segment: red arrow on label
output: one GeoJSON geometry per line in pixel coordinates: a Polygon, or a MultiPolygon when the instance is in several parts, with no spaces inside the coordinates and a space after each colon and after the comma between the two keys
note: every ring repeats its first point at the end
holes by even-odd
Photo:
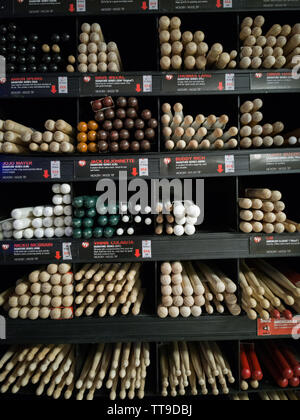
{"type": "Polygon", "coordinates": [[[138,176],[138,172],[136,168],[133,168],[132,174],[134,177],[138,176]]]}
{"type": "Polygon", "coordinates": [[[142,85],[138,84],[136,86],[136,91],[139,93],[143,92],[142,91],[141,86],[142,85]]]}
{"type": "Polygon", "coordinates": [[[138,258],[142,257],[141,256],[140,250],[138,249],[136,249],[135,253],[135,257],[138,258]]]}
{"type": "Polygon", "coordinates": [[[71,3],[69,7],[69,11],[72,13],[76,12],[75,11],[75,8],[73,3],[71,3]]]}
{"type": "Polygon", "coordinates": [[[148,9],[147,2],[145,1],[143,1],[142,5],[142,9],[146,11],[148,9]]]}
{"type": "Polygon", "coordinates": [[[218,88],[221,92],[222,91],[224,90],[223,82],[220,82],[218,88]]]}
{"type": "Polygon", "coordinates": [[[57,93],[57,90],[55,85],[52,85],[51,90],[52,93],[55,94],[57,93]]]}
{"type": "Polygon", "coordinates": [[[50,177],[49,172],[48,170],[44,170],[43,176],[46,180],[47,179],[50,177]]]}
{"type": "Polygon", "coordinates": [[[55,259],[60,260],[62,258],[60,253],[58,250],[56,253],[55,259]]]}
{"type": "Polygon", "coordinates": [[[224,172],[223,166],[224,165],[220,164],[218,166],[217,172],[221,173],[224,172]]]}
{"type": "Polygon", "coordinates": [[[221,0],[217,0],[216,6],[217,8],[221,8],[222,6],[221,0]]]}

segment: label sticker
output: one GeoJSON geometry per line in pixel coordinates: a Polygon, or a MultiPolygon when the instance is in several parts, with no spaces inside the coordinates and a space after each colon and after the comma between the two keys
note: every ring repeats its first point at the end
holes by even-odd
{"type": "Polygon", "coordinates": [[[86,0],[77,0],[77,2],[76,6],[77,12],[86,12],[86,0]]]}
{"type": "Polygon", "coordinates": [[[149,0],[149,10],[158,10],[158,0],[149,0]]]}
{"type": "Polygon", "coordinates": [[[235,156],[233,155],[225,155],[225,173],[235,173],[235,156]]]}
{"type": "Polygon", "coordinates": [[[139,159],[139,172],[140,176],[148,177],[149,175],[149,160],[147,159],[139,159]]]}
{"type": "Polygon", "coordinates": [[[234,91],[235,89],[235,74],[226,74],[225,79],[225,87],[226,91],[234,91]]]}
{"type": "Polygon", "coordinates": [[[58,79],[59,93],[62,94],[68,94],[68,77],[59,77],[58,79]]]}
{"type": "Polygon", "coordinates": [[[72,243],[63,243],[62,246],[63,255],[63,259],[64,261],[68,261],[72,260],[72,243]]]}
{"type": "Polygon", "coordinates": [[[153,89],[153,84],[152,77],[150,74],[149,76],[145,75],[144,77],[143,75],[143,91],[146,93],[151,93],[153,89]]]}
{"type": "Polygon", "coordinates": [[[142,241],[142,246],[143,258],[146,259],[151,259],[152,257],[152,241],[142,241]]]}
{"type": "Polygon", "coordinates": [[[61,162],[59,161],[51,161],[51,178],[54,179],[61,179],[61,162]]]}

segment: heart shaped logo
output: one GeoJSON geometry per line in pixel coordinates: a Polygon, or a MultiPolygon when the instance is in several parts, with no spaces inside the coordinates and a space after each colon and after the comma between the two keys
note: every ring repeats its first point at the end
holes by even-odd
{"type": "Polygon", "coordinates": [[[261,243],[262,239],[261,237],[255,237],[254,240],[255,243],[257,244],[261,243]]]}
{"type": "Polygon", "coordinates": [[[172,75],[167,75],[166,78],[166,80],[170,81],[175,77],[172,75]]]}
{"type": "Polygon", "coordinates": [[[83,79],[85,83],[89,83],[91,81],[91,77],[89,76],[85,76],[87,77],[83,77],[85,78],[83,79]]]}
{"type": "Polygon", "coordinates": [[[170,165],[172,161],[171,158],[165,158],[164,161],[165,166],[166,165],[170,165]]]}
{"type": "Polygon", "coordinates": [[[78,162],[79,166],[81,167],[85,167],[86,165],[86,161],[82,160],[78,162]]]}
{"type": "Polygon", "coordinates": [[[83,248],[85,249],[89,248],[90,244],[87,242],[83,242],[82,245],[83,248]]]}
{"type": "Polygon", "coordinates": [[[261,79],[263,76],[263,74],[261,73],[256,73],[255,76],[257,79],[261,79]]]}
{"type": "Polygon", "coordinates": [[[6,251],[8,250],[10,246],[7,244],[3,244],[2,247],[3,250],[6,251]]]}

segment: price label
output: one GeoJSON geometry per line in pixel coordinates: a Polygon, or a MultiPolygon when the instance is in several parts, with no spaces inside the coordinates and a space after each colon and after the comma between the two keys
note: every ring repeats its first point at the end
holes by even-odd
{"type": "Polygon", "coordinates": [[[225,173],[235,173],[235,156],[233,155],[226,155],[225,158],[225,173]]]}
{"type": "Polygon", "coordinates": [[[153,85],[152,76],[150,75],[148,76],[143,76],[143,89],[144,93],[151,93],[153,89],[153,85]]]}
{"type": "Polygon", "coordinates": [[[77,12],[86,12],[86,0],[77,0],[76,3],[76,8],[77,12]]]}
{"type": "Polygon", "coordinates": [[[142,241],[142,246],[143,258],[146,259],[151,259],[152,257],[152,241],[142,241]]]}
{"type": "Polygon", "coordinates": [[[147,159],[139,159],[139,175],[142,177],[148,177],[149,175],[149,160],[147,159]]]}
{"type": "Polygon", "coordinates": [[[51,178],[54,179],[61,179],[61,162],[59,161],[51,161],[51,178]]]}
{"type": "Polygon", "coordinates": [[[235,89],[235,74],[226,74],[225,77],[225,90],[228,91],[234,91],[235,89]]]}
{"type": "Polygon", "coordinates": [[[68,77],[60,77],[58,78],[59,92],[61,94],[68,94],[68,77]]]}
{"type": "Polygon", "coordinates": [[[64,243],[62,244],[63,258],[64,261],[71,261],[72,259],[72,243],[68,242],[70,243],[64,243]]]}

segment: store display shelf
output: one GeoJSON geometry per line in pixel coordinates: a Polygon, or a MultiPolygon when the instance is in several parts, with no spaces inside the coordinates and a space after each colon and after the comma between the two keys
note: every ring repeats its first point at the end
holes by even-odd
{"type": "Polygon", "coordinates": [[[61,156],[57,155],[38,155],[22,156],[0,155],[0,180],[5,183],[30,182],[67,182],[96,181],[104,178],[119,179],[120,172],[126,172],[128,180],[140,177],[144,179],[181,178],[201,178],[241,176],[288,174],[297,173],[300,169],[300,151],[296,148],[280,148],[278,149],[241,150],[227,150],[187,153],[188,152],[139,154],[131,155],[124,154],[114,155],[84,155],[61,156]],[[56,172],[59,165],[59,174],[56,172]]]}
{"type": "Polygon", "coordinates": [[[260,93],[286,93],[299,91],[300,85],[300,79],[294,76],[291,70],[281,69],[283,70],[233,70],[217,71],[209,70],[202,72],[197,71],[171,72],[155,72],[151,71],[137,72],[108,73],[90,74],[69,73],[53,74],[25,74],[7,75],[6,82],[0,85],[0,97],[7,99],[14,98],[25,98],[29,96],[33,98],[68,98],[104,96],[108,95],[141,96],[163,96],[226,95],[260,93]]]}
{"type": "Polygon", "coordinates": [[[54,17],[57,16],[91,15],[120,14],[126,13],[143,15],[152,13],[195,12],[214,12],[218,13],[229,12],[260,10],[266,11],[271,10],[296,10],[300,5],[299,0],[274,0],[270,1],[266,0],[251,0],[251,3],[244,0],[204,0],[198,1],[186,0],[182,1],[174,0],[148,0],[144,1],[140,0],[114,1],[109,2],[101,0],[86,0],[74,2],[67,0],[57,0],[36,2],[28,5],[28,1],[23,2],[6,0],[2,0],[0,4],[0,9],[4,16],[9,17],[21,16],[20,17],[45,15],[54,17]]]}
{"type": "Polygon", "coordinates": [[[79,318],[67,321],[40,320],[36,321],[7,320],[6,328],[7,332],[7,339],[2,344],[18,343],[25,344],[37,343],[41,344],[52,343],[93,343],[104,342],[108,343],[121,342],[133,342],[140,341],[153,342],[157,341],[162,342],[188,340],[186,341],[239,340],[257,339],[256,328],[256,323],[245,317],[220,316],[202,317],[198,319],[160,319],[154,316],[143,316],[141,317],[117,317],[97,319],[93,318],[79,318]]]}
{"type": "Polygon", "coordinates": [[[159,236],[148,236],[119,237],[112,239],[73,240],[69,238],[52,240],[4,241],[0,242],[1,253],[0,258],[0,265],[18,265],[45,264],[53,262],[91,263],[100,261],[111,262],[119,261],[134,262],[174,260],[187,261],[200,259],[205,260],[215,259],[296,257],[300,255],[300,233],[275,235],[234,233],[216,233],[200,232],[191,237],[159,236]]]}

